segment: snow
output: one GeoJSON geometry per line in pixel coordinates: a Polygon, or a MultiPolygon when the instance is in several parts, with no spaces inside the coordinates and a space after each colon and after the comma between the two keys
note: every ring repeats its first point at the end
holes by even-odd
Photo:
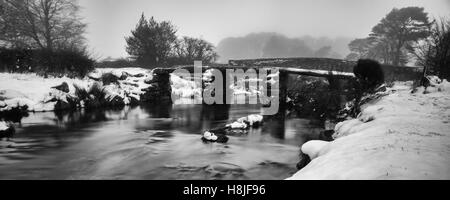
{"type": "MultiPolygon", "coordinates": [[[[102,89],[106,92],[108,100],[118,96],[124,99],[125,105],[131,102],[130,96],[140,101],[140,95],[144,93],[142,90],[151,86],[144,82],[153,79],[151,70],[140,68],[97,68],[82,79],[73,79],[65,77],[59,78],[54,77],[44,78],[32,73],[25,74],[15,73],[0,73],[0,111],[10,110],[11,108],[27,106],[28,111],[53,111],[56,103],[52,99],[62,100],[67,102],[66,95],[74,95],[75,89],[74,84],[81,88],[88,89],[94,84],[106,73],[110,73],[120,78],[124,73],[131,75],[124,80],[119,80],[117,84],[101,85],[102,89]],[[52,88],[64,82],[68,83],[70,92],[68,94],[52,88]],[[142,76],[136,77],[134,76],[142,73],[142,76]]],[[[202,86],[196,82],[171,74],[170,78],[172,91],[172,95],[180,97],[176,102],[182,102],[193,97],[196,101],[202,98],[202,86]]],[[[212,72],[210,69],[204,76],[211,80],[212,72]]],[[[191,100],[186,102],[192,103],[191,100]]]]}
{"type": "Polygon", "coordinates": [[[9,127],[7,123],[3,121],[0,121],[0,131],[4,131],[8,129],[9,127]]]}
{"type": "Polygon", "coordinates": [[[203,137],[207,140],[212,141],[216,141],[218,138],[214,133],[207,131],[205,131],[203,135],[203,137]]]}
{"type": "MultiPolygon", "coordinates": [[[[124,99],[124,102],[127,106],[130,102],[130,100],[131,99],[127,98],[126,93],[128,90],[124,90],[118,85],[111,84],[103,87],[103,91],[105,92],[105,99],[109,101],[113,100],[116,96],[118,96],[124,99]]],[[[140,96],[135,96],[138,97],[140,96]]]]}
{"type": "Polygon", "coordinates": [[[225,125],[225,127],[228,127],[232,129],[246,129],[252,127],[254,127],[259,124],[262,123],[263,119],[263,116],[258,114],[254,114],[244,117],[242,117],[236,120],[235,122],[225,125]]]}
{"type": "Polygon", "coordinates": [[[325,70],[315,70],[309,69],[291,68],[285,68],[283,69],[290,72],[299,73],[310,73],[327,76],[328,75],[339,75],[343,76],[354,77],[354,74],[350,72],[331,71],[325,70]]]}
{"type": "Polygon", "coordinates": [[[33,73],[22,74],[20,73],[0,73],[0,111],[10,110],[11,109],[20,106],[20,107],[27,106],[28,111],[52,111],[56,102],[48,102],[49,100],[54,99],[65,100],[67,94],[52,88],[65,82],[69,84],[69,95],[73,95],[75,91],[74,84],[82,88],[88,88],[96,82],[92,78],[100,78],[102,74],[109,72],[117,76],[121,76],[125,72],[132,75],[143,74],[145,75],[142,77],[136,77],[130,76],[125,80],[119,80],[119,85],[109,85],[102,87],[109,97],[112,98],[117,95],[125,99],[127,105],[130,101],[129,96],[133,97],[139,100],[139,95],[143,93],[142,90],[150,85],[143,83],[145,79],[151,78],[151,74],[149,70],[140,68],[121,68],[117,69],[109,68],[101,68],[93,71],[86,77],[82,79],[74,79],[66,77],[57,78],[59,77],[44,78],[33,73]]]}
{"type": "Polygon", "coordinates": [[[51,87],[59,85],[64,82],[68,82],[70,91],[74,90],[72,84],[76,83],[81,85],[88,84],[90,81],[86,79],[72,79],[67,77],[55,78],[44,78],[31,73],[27,74],[11,73],[0,73],[0,104],[6,104],[6,107],[0,108],[0,111],[10,110],[11,109],[18,106],[28,106],[28,111],[34,111],[53,110],[52,102],[48,104],[44,102],[50,95],[54,95],[55,91],[51,87]]]}
{"type": "Polygon", "coordinates": [[[172,94],[177,96],[181,98],[192,98],[190,97],[201,98],[202,96],[202,87],[194,81],[185,79],[173,74],[172,73],[170,77],[172,92],[172,94]]]}
{"type": "Polygon", "coordinates": [[[312,161],[305,167],[288,179],[450,179],[450,131],[450,83],[445,80],[432,87],[418,89],[415,93],[411,93],[411,82],[397,82],[389,91],[388,95],[370,102],[363,106],[361,114],[356,118],[339,123],[335,128],[334,141],[329,142],[310,141],[302,145],[302,151],[310,156],[312,161]]]}
{"type": "Polygon", "coordinates": [[[146,84],[145,81],[147,79],[153,79],[152,75],[151,70],[140,68],[97,68],[95,71],[90,73],[89,76],[94,77],[101,77],[101,75],[107,73],[111,73],[119,78],[125,72],[131,75],[124,80],[119,80],[119,85],[109,85],[104,89],[111,95],[110,98],[113,98],[116,94],[125,99],[125,104],[130,104],[130,98],[127,97],[132,97],[140,101],[140,95],[145,93],[141,90],[149,87],[149,84],[146,84]],[[143,74],[143,77],[133,77],[139,74],[143,74]]]}
{"type": "Polygon", "coordinates": [[[319,154],[321,149],[329,143],[329,142],[317,140],[313,140],[313,141],[308,142],[303,145],[302,144],[301,151],[306,154],[312,159],[316,158],[319,154]]]}
{"type": "Polygon", "coordinates": [[[202,80],[205,82],[209,82],[213,81],[213,76],[214,78],[213,71],[215,69],[209,69],[205,71],[202,75],[202,80]]]}
{"type": "Polygon", "coordinates": [[[96,70],[92,73],[97,74],[102,74],[110,72],[111,73],[118,77],[122,76],[122,72],[125,72],[134,76],[134,75],[141,74],[149,74],[150,70],[142,68],[137,68],[130,67],[128,68],[96,68],[96,70]]]}
{"type": "Polygon", "coordinates": [[[238,119],[237,122],[241,123],[245,123],[251,126],[255,125],[253,124],[261,123],[263,120],[263,116],[258,114],[253,114],[246,117],[243,117],[238,119]]]}
{"type": "Polygon", "coordinates": [[[226,127],[228,127],[232,129],[246,129],[248,127],[246,123],[242,122],[237,122],[237,121],[230,124],[227,124],[226,127]]]}
{"type": "Polygon", "coordinates": [[[232,88],[234,96],[235,95],[240,95],[255,96],[261,94],[261,93],[259,90],[258,85],[261,85],[261,82],[264,80],[252,78],[247,78],[249,79],[238,79],[237,82],[229,86],[231,90],[232,88]],[[248,87],[246,87],[246,83],[248,83],[248,87]]]}

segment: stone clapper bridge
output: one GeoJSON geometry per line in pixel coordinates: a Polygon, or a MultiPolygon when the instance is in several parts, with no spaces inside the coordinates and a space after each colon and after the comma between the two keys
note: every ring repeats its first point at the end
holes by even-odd
{"type": "MultiPolygon", "coordinates": [[[[328,79],[330,90],[338,92],[341,97],[340,102],[346,102],[343,86],[347,81],[356,79],[353,73],[353,68],[357,62],[351,61],[336,59],[324,58],[268,58],[266,59],[258,59],[230,60],[228,64],[213,64],[206,66],[200,66],[203,74],[208,69],[219,70],[224,76],[227,69],[237,70],[241,68],[244,72],[250,69],[258,70],[262,68],[269,70],[277,68],[279,75],[279,88],[278,93],[279,109],[277,114],[284,113],[285,109],[285,104],[287,97],[287,91],[289,83],[289,75],[296,75],[318,77],[322,77],[328,79]]],[[[161,86],[166,85],[165,87],[160,87],[159,95],[153,96],[143,101],[162,102],[171,102],[171,94],[170,81],[170,74],[179,69],[183,69],[193,73],[198,65],[184,65],[165,68],[156,68],[153,70],[154,82],[161,86]]],[[[386,82],[398,81],[419,80],[422,75],[422,68],[418,67],[395,66],[389,65],[382,65],[386,82]]],[[[224,87],[222,91],[228,91],[225,84],[226,78],[223,78],[222,86],[224,87]]],[[[232,96],[223,94],[224,98],[223,102],[231,102],[224,99],[232,96]]],[[[250,77],[247,76],[243,79],[250,77]]]]}

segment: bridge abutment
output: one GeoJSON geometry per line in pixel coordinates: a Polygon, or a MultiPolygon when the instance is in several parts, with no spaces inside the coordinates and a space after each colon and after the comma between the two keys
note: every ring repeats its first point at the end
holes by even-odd
{"type": "Polygon", "coordinates": [[[286,111],[286,107],[288,86],[289,75],[288,73],[284,71],[280,71],[279,73],[279,77],[278,100],[279,108],[277,113],[275,116],[275,117],[284,119],[286,111]]]}
{"type": "Polygon", "coordinates": [[[170,71],[165,70],[161,68],[157,68],[152,71],[153,75],[152,73],[153,78],[151,80],[147,80],[144,82],[151,85],[147,88],[143,89],[144,93],[140,95],[141,101],[144,102],[166,103],[168,104],[172,103],[172,96],[171,98],[172,91],[170,79],[170,71]]]}

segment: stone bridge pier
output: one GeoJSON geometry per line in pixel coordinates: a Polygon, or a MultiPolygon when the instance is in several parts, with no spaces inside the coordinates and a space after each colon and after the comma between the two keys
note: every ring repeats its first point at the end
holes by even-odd
{"type": "Polygon", "coordinates": [[[157,103],[170,104],[172,103],[172,99],[171,97],[172,91],[170,79],[170,75],[171,71],[170,70],[166,70],[162,68],[157,68],[153,70],[152,71],[153,75],[152,73],[153,78],[151,80],[147,80],[144,82],[151,85],[147,88],[143,90],[144,94],[140,94],[142,95],[140,97],[142,102],[150,102],[157,103]]]}

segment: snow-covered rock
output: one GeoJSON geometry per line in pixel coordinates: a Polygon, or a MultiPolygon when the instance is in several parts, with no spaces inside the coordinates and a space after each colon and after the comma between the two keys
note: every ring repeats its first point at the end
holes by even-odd
{"type": "Polygon", "coordinates": [[[206,140],[215,141],[219,138],[213,133],[208,131],[205,131],[203,135],[203,136],[206,140]]]}
{"type": "Polygon", "coordinates": [[[392,88],[388,88],[390,94],[369,102],[362,106],[362,111],[358,118],[345,121],[338,124],[335,128],[335,140],[326,144],[315,144],[309,141],[302,146],[302,150],[306,151],[313,156],[317,156],[305,167],[288,179],[450,179],[450,126],[450,90],[447,90],[448,82],[444,80],[434,88],[442,88],[429,93],[423,93],[419,92],[411,93],[411,83],[397,83],[392,88]]]}
{"type": "Polygon", "coordinates": [[[211,142],[226,143],[228,141],[228,137],[226,135],[222,134],[217,134],[217,136],[214,132],[210,131],[205,131],[201,139],[204,141],[211,142]]]}
{"type": "Polygon", "coordinates": [[[257,127],[262,124],[263,120],[263,116],[258,114],[254,114],[244,117],[242,117],[236,120],[236,121],[229,124],[225,125],[226,128],[234,129],[238,129],[243,130],[247,129],[251,127],[257,127]]]}
{"type": "Polygon", "coordinates": [[[320,155],[320,151],[322,150],[324,146],[326,146],[329,142],[318,140],[312,140],[303,144],[301,148],[301,151],[309,156],[310,159],[312,160],[319,156],[320,155]]]}
{"type": "Polygon", "coordinates": [[[70,92],[69,85],[65,82],[64,82],[60,85],[56,86],[52,87],[52,88],[63,92],[68,93],[70,92]]]}
{"type": "Polygon", "coordinates": [[[439,77],[435,76],[427,76],[426,78],[429,80],[430,84],[430,85],[435,86],[437,86],[441,84],[442,82],[442,81],[439,77]]]}
{"type": "Polygon", "coordinates": [[[248,125],[246,123],[242,122],[239,122],[237,121],[226,125],[226,127],[228,127],[232,129],[247,129],[248,125]]]}
{"type": "Polygon", "coordinates": [[[0,121],[0,131],[4,131],[8,129],[9,127],[7,123],[3,121],[0,121]]]}
{"type": "Polygon", "coordinates": [[[262,124],[263,120],[263,116],[258,114],[253,114],[248,116],[240,118],[235,122],[237,122],[241,124],[246,124],[245,128],[250,127],[257,127],[262,124]]]}
{"type": "Polygon", "coordinates": [[[263,116],[258,114],[251,114],[253,115],[249,115],[247,118],[247,121],[251,127],[252,126],[259,124],[263,122],[263,116]]]}
{"type": "Polygon", "coordinates": [[[8,138],[12,137],[15,132],[14,126],[13,125],[9,123],[4,121],[0,121],[0,139],[3,138],[8,138]]]}

